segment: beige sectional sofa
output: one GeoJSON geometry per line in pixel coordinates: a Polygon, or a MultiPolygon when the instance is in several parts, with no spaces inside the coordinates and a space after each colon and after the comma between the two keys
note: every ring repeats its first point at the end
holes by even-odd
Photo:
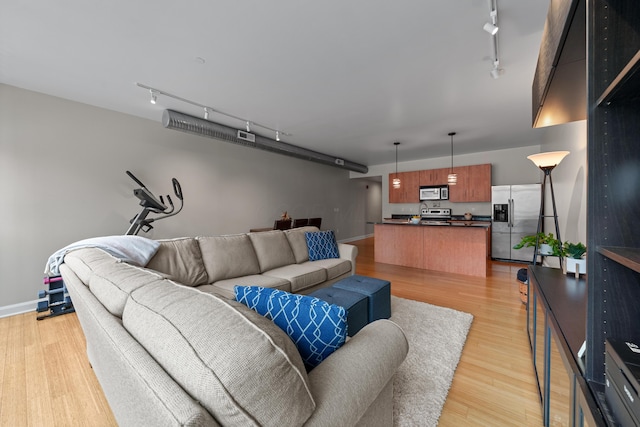
{"type": "Polygon", "coordinates": [[[176,239],[160,241],[160,248],[144,268],[125,263],[97,247],[82,248],[67,253],[60,269],[86,337],[88,357],[119,425],[190,426],[222,425],[325,426],[391,426],[393,410],[393,375],[407,354],[408,346],[404,333],[392,321],[380,320],[369,324],[310,372],[306,371],[296,347],[286,333],[269,320],[231,299],[235,284],[268,286],[299,293],[307,293],[354,273],[357,250],[354,246],[339,244],[340,258],[309,261],[303,233],[317,228],[234,235],[176,239]]]}

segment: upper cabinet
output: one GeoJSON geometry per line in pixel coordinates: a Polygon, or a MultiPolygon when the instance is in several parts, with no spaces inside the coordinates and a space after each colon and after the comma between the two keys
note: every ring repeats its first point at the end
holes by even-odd
{"type": "Polygon", "coordinates": [[[586,90],[586,13],[585,0],[551,0],[543,34],[532,89],[532,105],[533,127],[542,127],[586,119],[587,111],[586,90]]]}
{"type": "Polygon", "coordinates": [[[418,172],[420,172],[420,186],[439,185],[447,185],[447,181],[450,170],[449,168],[443,168],[439,169],[422,170],[418,172]]]}
{"type": "Polygon", "coordinates": [[[491,202],[491,164],[482,164],[478,165],[455,167],[454,171],[457,175],[457,184],[449,187],[449,200],[452,202],[491,202]]]}
{"type": "MultiPolygon", "coordinates": [[[[491,164],[476,165],[455,167],[454,171],[458,176],[457,185],[449,187],[449,202],[491,202],[491,164]]],[[[399,188],[393,188],[393,180],[396,176],[395,172],[389,175],[389,203],[419,203],[419,187],[431,185],[447,185],[447,180],[450,169],[446,168],[408,172],[398,172],[397,176],[401,182],[399,188]]]]}
{"type": "Polygon", "coordinates": [[[389,174],[389,203],[419,203],[420,171],[413,171],[411,172],[401,172],[389,174]],[[393,179],[397,177],[400,179],[400,185],[398,188],[394,188],[393,183],[393,179]]]}

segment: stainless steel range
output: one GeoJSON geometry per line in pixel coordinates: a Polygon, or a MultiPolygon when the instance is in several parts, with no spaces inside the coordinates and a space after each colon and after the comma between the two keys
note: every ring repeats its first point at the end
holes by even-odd
{"type": "Polygon", "coordinates": [[[451,208],[421,208],[421,220],[422,224],[446,225],[450,225],[451,215],[451,208]]]}

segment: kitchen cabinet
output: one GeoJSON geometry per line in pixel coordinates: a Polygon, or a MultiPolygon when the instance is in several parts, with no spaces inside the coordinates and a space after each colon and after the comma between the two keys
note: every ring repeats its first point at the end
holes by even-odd
{"type": "Polygon", "coordinates": [[[447,185],[448,177],[450,170],[449,168],[439,168],[441,169],[420,170],[420,186],[439,185],[447,185]]]}
{"type": "Polygon", "coordinates": [[[423,246],[424,248],[422,229],[418,226],[398,226],[375,224],[374,229],[375,246],[374,246],[376,262],[382,262],[391,264],[419,268],[423,268],[423,261],[424,257],[423,246]]]}
{"type": "Polygon", "coordinates": [[[479,277],[487,277],[487,263],[489,262],[490,232],[490,226],[419,225],[382,223],[374,226],[374,256],[376,262],[391,264],[423,269],[461,274],[479,277]]]}
{"type": "Polygon", "coordinates": [[[413,171],[411,172],[407,172],[389,173],[389,203],[419,203],[419,189],[420,171],[413,171]],[[400,188],[393,188],[393,179],[397,176],[401,181],[400,188]]]}
{"type": "MultiPolygon", "coordinates": [[[[449,168],[392,173],[389,174],[389,203],[419,203],[419,187],[431,185],[447,185],[449,168]],[[397,176],[401,181],[401,186],[397,189],[393,188],[392,181],[397,176]]],[[[454,171],[458,176],[457,185],[449,187],[449,202],[491,202],[491,164],[476,165],[455,167],[454,171]]]]}
{"type": "Polygon", "coordinates": [[[477,165],[454,167],[454,171],[457,175],[457,184],[449,187],[449,200],[452,202],[491,202],[491,164],[477,165]]]}

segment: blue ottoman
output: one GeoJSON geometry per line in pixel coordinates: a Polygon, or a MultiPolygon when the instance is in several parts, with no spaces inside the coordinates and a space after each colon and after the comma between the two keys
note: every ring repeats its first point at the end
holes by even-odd
{"type": "Polygon", "coordinates": [[[345,308],[347,312],[347,332],[348,336],[353,336],[361,329],[368,324],[368,304],[367,297],[363,294],[342,289],[338,289],[331,287],[320,289],[309,294],[309,295],[320,299],[330,304],[334,304],[345,308]]]}
{"type": "Polygon", "coordinates": [[[390,281],[357,275],[353,275],[334,283],[333,287],[363,294],[368,297],[368,321],[369,323],[379,319],[387,319],[391,317],[390,295],[390,281]]]}

